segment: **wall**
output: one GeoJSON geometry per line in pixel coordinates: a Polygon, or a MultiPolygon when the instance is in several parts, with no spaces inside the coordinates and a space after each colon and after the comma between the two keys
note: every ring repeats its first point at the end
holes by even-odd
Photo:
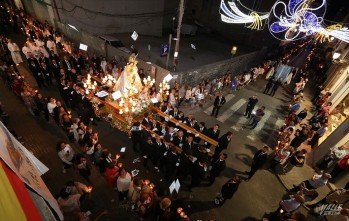
{"type": "MultiPolygon", "coordinates": [[[[109,60],[112,56],[116,56],[117,61],[122,59],[120,58],[126,58],[127,60],[130,55],[122,51],[109,45],[105,45],[104,41],[92,35],[85,31],[81,30],[77,31],[73,29],[67,25],[60,22],[56,21],[56,27],[60,32],[65,33],[66,37],[72,40],[76,48],[81,43],[88,45],[88,54],[96,53],[98,55],[102,55],[106,56],[106,49],[108,52],[108,56],[109,60]]],[[[156,78],[156,82],[161,82],[165,76],[169,74],[169,71],[165,69],[153,64],[149,64],[144,61],[140,59],[136,59],[138,60],[138,68],[143,68],[146,74],[149,74],[152,78],[156,78]],[[151,70],[156,70],[154,71],[151,70]]]]}
{"type": "Polygon", "coordinates": [[[125,33],[136,31],[138,33],[146,35],[158,36],[162,36],[162,21],[164,10],[164,0],[112,0],[97,0],[93,1],[79,0],[56,0],[58,11],[62,22],[71,24],[79,29],[83,29],[93,34],[125,33]]]}
{"type": "Polygon", "coordinates": [[[22,0],[22,2],[26,11],[37,19],[42,22],[46,21],[45,20],[50,22],[52,25],[54,22],[54,16],[52,8],[50,4],[50,0],[22,0]]]}
{"type": "Polygon", "coordinates": [[[236,75],[244,71],[248,70],[255,65],[260,64],[264,58],[265,53],[266,55],[267,48],[264,48],[261,50],[239,56],[226,60],[203,66],[189,71],[183,72],[173,73],[173,75],[178,75],[176,81],[182,84],[189,85],[193,86],[198,83],[205,79],[212,79],[223,75],[229,72],[233,75],[236,75]]]}

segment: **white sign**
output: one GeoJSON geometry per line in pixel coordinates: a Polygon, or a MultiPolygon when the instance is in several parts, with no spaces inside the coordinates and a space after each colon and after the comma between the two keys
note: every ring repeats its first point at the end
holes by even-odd
{"type": "Polygon", "coordinates": [[[87,45],[80,43],[79,48],[80,50],[87,51],[88,47],[87,45]]]}
{"type": "Polygon", "coordinates": [[[135,30],[131,36],[131,37],[135,42],[138,38],[138,34],[136,32],[135,30]]]}

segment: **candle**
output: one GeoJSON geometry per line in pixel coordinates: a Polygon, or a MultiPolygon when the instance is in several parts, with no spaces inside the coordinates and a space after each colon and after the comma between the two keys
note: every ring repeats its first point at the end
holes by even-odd
{"type": "Polygon", "coordinates": [[[123,112],[121,108],[119,111],[119,114],[123,114],[123,112]]]}
{"type": "Polygon", "coordinates": [[[177,209],[177,213],[179,214],[184,210],[180,207],[178,208],[177,209]]]}

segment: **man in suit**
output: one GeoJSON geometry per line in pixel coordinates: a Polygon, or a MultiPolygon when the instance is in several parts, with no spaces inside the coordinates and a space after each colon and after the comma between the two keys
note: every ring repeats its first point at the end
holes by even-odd
{"type": "Polygon", "coordinates": [[[224,154],[220,154],[218,160],[217,158],[212,160],[211,167],[212,167],[210,171],[210,180],[209,185],[212,185],[214,182],[216,177],[220,175],[220,173],[224,170],[226,166],[226,162],[225,161],[227,158],[228,157],[226,153],[222,153],[224,154]]]}
{"type": "Polygon", "coordinates": [[[53,84],[52,81],[52,73],[49,67],[50,66],[45,65],[47,64],[43,62],[41,64],[41,72],[44,76],[45,81],[48,86],[49,86],[53,84]]]}
{"type": "Polygon", "coordinates": [[[252,162],[251,168],[249,172],[246,171],[245,173],[248,173],[248,178],[245,179],[245,181],[249,181],[256,172],[257,170],[261,169],[264,164],[267,160],[268,159],[268,155],[267,153],[269,149],[268,146],[265,145],[261,148],[263,149],[258,150],[254,155],[252,162]]]}
{"type": "Polygon", "coordinates": [[[205,159],[200,159],[202,160],[197,160],[194,164],[191,173],[191,177],[192,177],[190,185],[188,187],[188,191],[191,191],[192,188],[195,187],[199,186],[201,182],[204,178],[207,170],[206,162],[205,159]]]}
{"type": "Polygon", "coordinates": [[[52,49],[50,52],[50,56],[49,57],[52,63],[53,59],[54,60],[58,63],[60,63],[59,55],[54,53],[54,52],[52,49]]]}
{"type": "Polygon", "coordinates": [[[209,128],[207,132],[207,136],[214,140],[218,141],[218,140],[220,133],[220,129],[219,131],[220,126],[217,124],[216,124],[211,128],[209,128]]]}
{"type": "Polygon", "coordinates": [[[139,152],[142,139],[141,141],[141,127],[139,122],[135,122],[132,127],[131,130],[131,138],[133,145],[133,151],[135,152],[139,152]]]}
{"type": "Polygon", "coordinates": [[[164,165],[166,170],[165,175],[167,181],[172,182],[176,176],[176,170],[179,165],[179,157],[176,152],[176,147],[172,146],[173,147],[170,147],[169,151],[166,152],[164,158],[164,165]]]}
{"type": "Polygon", "coordinates": [[[180,130],[177,132],[177,136],[173,137],[173,139],[172,143],[176,146],[182,148],[183,144],[185,140],[184,133],[182,130],[180,130]]]}
{"type": "Polygon", "coordinates": [[[177,118],[179,114],[178,108],[176,107],[174,107],[173,110],[169,111],[169,115],[177,119],[177,118]]]}
{"type": "Polygon", "coordinates": [[[57,84],[59,84],[60,80],[61,80],[60,67],[55,59],[53,59],[50,68],[52,72],[54,77],[55,77],[56,83],[57,84]]]}
{"type": "Polygon", "coordinates": [[[194,151],[195,147],[193,140],[193,135],[190,134],[187,138],[187,139],[183,144],[183,151],[185,151],[189,150],[194,151]]]}
{"type": "Polygon", "coordinates": [[[36,81],[39,88],[41,89],[42,87],[46,87],[44,80],[44,77],[41,71],[41,69],[39,65],[35,65],[37,64],[33,61],[32,60],[29,66],[29,68],[33,75],[36,81]]]}
{"type": "Polygon", "coordinates": [[[215,152],[214,157],[218,158],[218,157],[222,150],[227,149],[228,145],[231,140],[233,134],[231,133],[233,132],[228,132],[222,136],[221,137],[218,142],[218,144],[216,148],[215,147],[215,152]]]}
{"type": "Polygon", "coordinates": [[[159,171],[160,160],[164,153],[163,150],[164,150],[163,145],[163,143],[160,137],[158,135],[153,142],[153,151],[151,160],[153,164],[155,171],[156,169],[158,173],[159,171]]]}
{"type": "Polygon", "coordinates": [[[69,79],[70,81],[71,77],[71,72],[73,68],[72,65],[67,56],[64,56],[63,59],[62,64],[64,68],[66,75],[67,79],[69,79]]]}
{"type": "MultiPolygon", "coordinates": [[[[202,134],[206,135],[207,133],[207,127],[206,129],[205,124],[204,122],[200,122],[195,128],[195,130],[196,130],[202,134]]],[[[195,142],[199,143],[201,140],[201,138],[199,137],[195,137],[194,140],[195,142]]]]}
{"type": "Polygon", "coordinates": [[[247,118],[250,118],[252,112],[255,106],[258,102],[257,95],[253,95],[255,96],[250,97],[248,102],[247,105],[244,115],[245,116],[247,116],[247,118]]]}
{"type": "Polygon", "coordinates": [[[153,158],[154,146],[151,136],[148,137],[144,139],[146,139],[145,143],[141,145],[141,154],[143,158],[143,166],[147,169],[149,169],[148,164],[148,160],[153,158]]]}
{"type": "Polygon", "coordinates": [[[193,166],[193,160],[192,162],[193,156],[193,152],[189,150],[188,149],[185,153],[184,150],[180,155],[180,162],[177,173],[177,177],[180,182],[183,183],[184,179],[185,180],[192,170],[193,166]]]}
{"type": "Polygon", "coordinates": [[[150,122],[150,121],[148,117],[148,113],[146,113],[145,112],[144,117],[141,124],[144,126],[145,126],[151,123],[150,122]]]}
{"type": "Polygon", "coordinates": [[[37,60],[31,52],[29,55],[29,59],[28,57],[27,61],[30,66],[33,61],[38,68],[39,64],[38,58],[37,60]]]}
{"type": "Polygon", "coordinates": [[[151,130],[155,132],[155,133],[159,133],[158,132],[160,128],[160,123],[158,123],[154,118],[151,123],[151,130]]]}
{"type": "Polygon", "coordinates": [[[220,92],[216,97],[214,102],[214,106],[212,111],[211,116],[215,116],[217,118],[220,108],[226,103],[226,101],[225,97],[224,97],[222,92],[220,92]]]}

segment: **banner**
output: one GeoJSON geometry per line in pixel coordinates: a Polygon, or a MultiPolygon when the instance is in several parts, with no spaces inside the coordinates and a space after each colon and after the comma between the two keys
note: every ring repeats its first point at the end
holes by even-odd
{"type": "Polygon", "coordinates": [[[46,200],[49,204],[54,210],[62,221],[63,219],[63,215],[59,208],[57,202],[50,192],[40,176],[44,173],[48,171],[48,168],[37,159],[19,142],[13,136],[0,121],[0,158],[12,169],[23,182],[29,186],[46,200]]]}

